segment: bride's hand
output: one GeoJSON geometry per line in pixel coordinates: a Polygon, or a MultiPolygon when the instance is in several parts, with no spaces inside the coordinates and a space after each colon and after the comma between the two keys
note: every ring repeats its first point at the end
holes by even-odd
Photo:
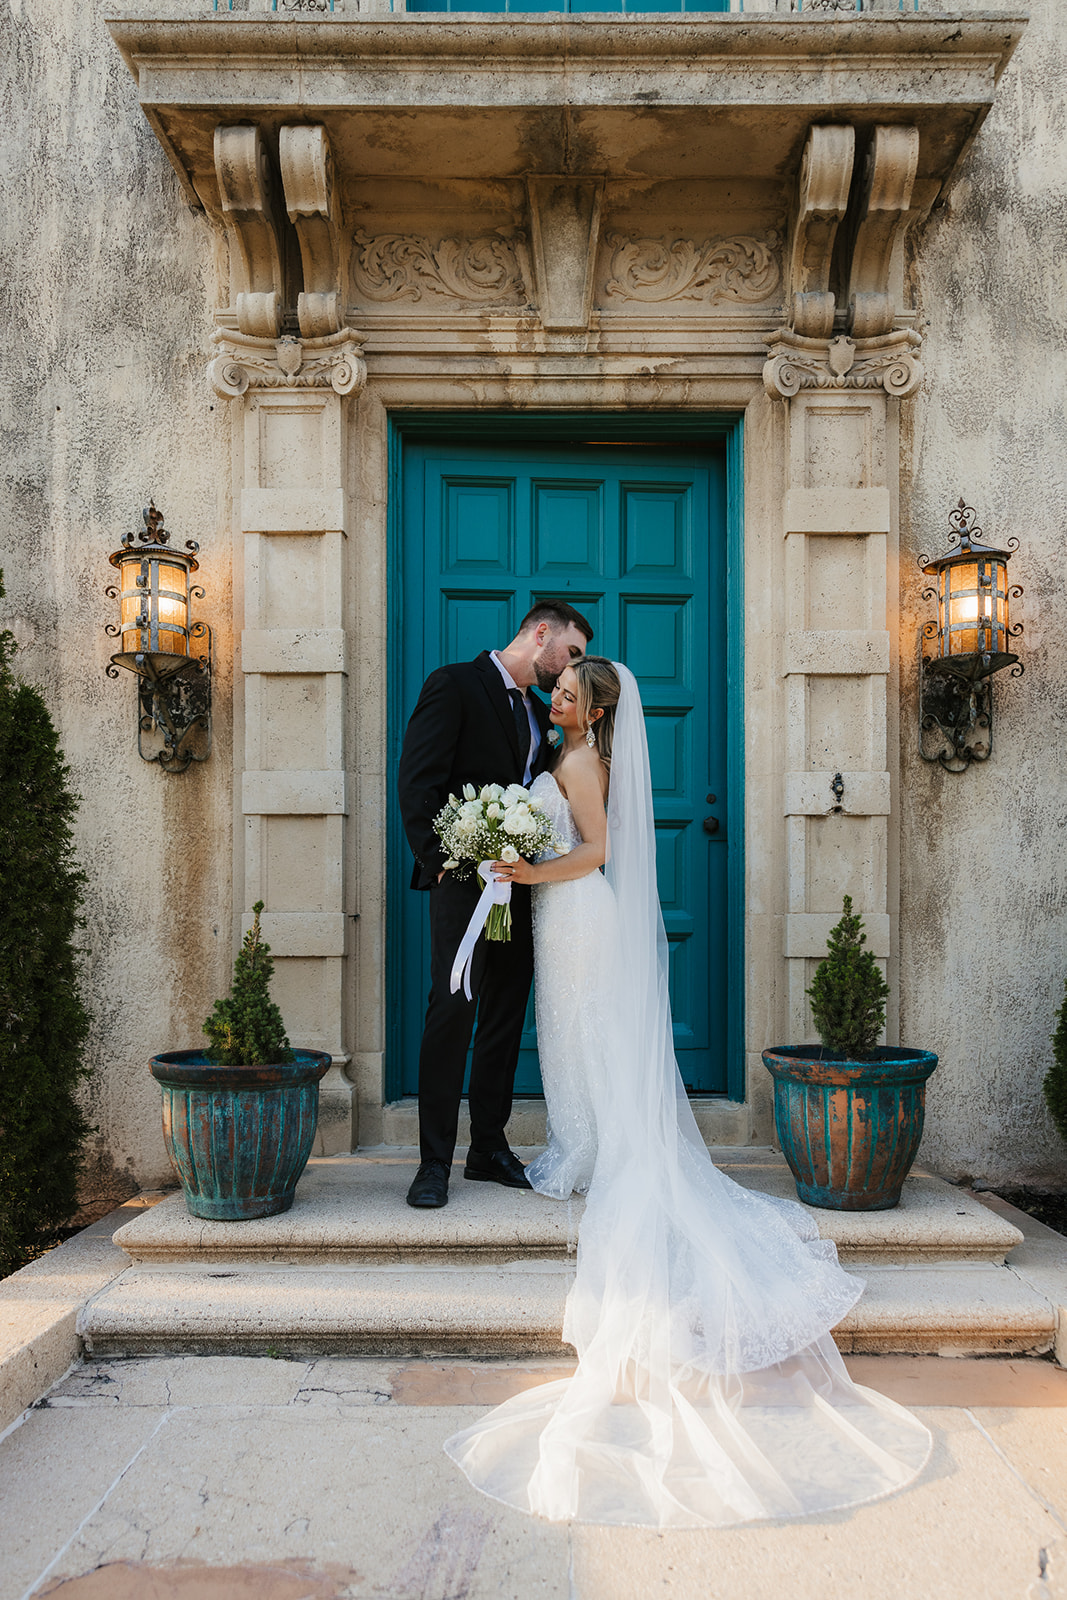
{"type": "Polygon", "coordinates": [[[537,881],[534,865],[520,857],[517,862],[510,863],[500,860],[493,862],[492,869],[497,880],[521,884],[531,884],[537,881]]]}

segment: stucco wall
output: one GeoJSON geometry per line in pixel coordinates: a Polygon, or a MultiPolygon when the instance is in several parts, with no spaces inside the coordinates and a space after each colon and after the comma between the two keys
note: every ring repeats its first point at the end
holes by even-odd
{"type": "Polygon", "coordinates": [[[939,1050],[942,1064],[930,1083],[923,1158],[943,1172],[997,1180],[1014,1177],[1067,1181],[1067,1154],[1047,1115],[1040,1086],[1050,1059],[1050,1036],[1067,974],[1067,653],[1067,590],[1063,568],[1067,502],[1064,420],[1067,409],[1067,12],[1060,0],[1033,0],[1028,30],[999,86],[996,103],[921,241],[914,287],[924,320],[926,381],[916,400],[902,408],[901,579],[903,690],[901,816],[901,1039],[939,1050]],[[975,507],[988,542],[1001,546],[1012,533],[1021,541],[1009,573],[1027,592],[1012,614],[1026,623],[1019,649],[1026,675],[995,681],[995,751],[989,763],[956,777],[924,764],[916,753],[915,629],[933,611],[921,601],[917,553],[939,554],[946,546],[947,512],[961,493],[975,507]]]}
{"type": "Polygon", "coordinates": [[[0,558],[7,590],[3,616],[20,640],[17,669],[41,688],[60,734],[82,802],[77,831],[80,860],[88,875],[86,997],[94,1020],[89,1111],[99,1131],[92,1142],[88,1189],[102,1199],[173,1179],[162,1143],[158,1091],[146,1065],[154,1049],[199,1045],[196,1031],[231,960],[230,552],[218,534],[217,486],[227,482],[227,425],[202,377],[213,294],[213,241],[207,222],[187,209],[174,174],[137,105],[135,87],[92,4],[34,5],[5,0],[0,11],[0,94],[7,111],[0,151],[2,270],[0,558]],[[153,494],[175,538],[201,542],[202,616],[216,628],[215,754],[211,762],[174,777],[142,762],[135,751],[135,679],[107,680],[103,671],[113,645],[103,631],[116,605],[102,594],[114,574],[106,559],[153,494]]]}
{"type": "MultiPolygon", "coordinates": [[[[8,590],[3,614],[25,645],[18,664],[45,691],[83,799],[77,834],[88,879],[87,997],[94,1016],[92,1115],[99,1128],[90,1188],[103,1197],[170,1179],[146,1057],[157,1049],[199,1044],[198,1023],[226,981],[232,952],[231,614],[228,420],[205,381],[217,248],[207,220],[191,213],[94,4],[33,8],[24,0],[2,0],[4,103],[24,108],[0,146],[3,330],[0,346],[0,411],[5,446],[0,501],[0,558],[8,590]],[[135,751],[134,683],[105,678],[108,556],[153,493],[176,537],[199,539],[206,599],[200,612],[216,630],[215,751],[209,764],[172,778],[140,762],[135,751]]],[[[912,291],[923,314],[927,377],[920,395],[902,406],[900,619],[902,744],[899,973],[900,1039],[939,1050],[943,1064],[931,1083],[924,1159],[945,1172],[990,1179],[1067,1176],[1065,1153],[1045,1114],[1039,1088],[1067,964],[1064,931],[1064,631],[1067,594],[1059,558],[1067,508],[1062,447],[1066,368],[1067,14],[1059,0],[1034,0],[1030,29],[1002,83],[994,110],[912,256],[912,291]],[[1025,586],[1024,678],[997,683],[996,751],[990,763],[956,778],[921,763],[916,752],[915,632],[927,615],[914,555],[943,548],[947,510],[963,492],[993,542],[1020,535],[1012,576],[1025,586]]]]}

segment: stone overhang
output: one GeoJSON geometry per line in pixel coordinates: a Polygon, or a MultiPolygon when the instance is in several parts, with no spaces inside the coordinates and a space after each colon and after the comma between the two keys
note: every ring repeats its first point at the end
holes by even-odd
{"type": "Polygon", "coordinates": [[[269,142],[294,115],[326,127],[342,182],[363,175],[444,174],[475,179],[541,172],[593,172],[609,178],[722,177],[780,182],[794,177],[811,124],[847,120],[861,136],[873,127],[907,123],[920,131],[917,183],[932,204],[992,104],[996,83],[1025,28],[1025,14],[984,11],[850,17],[789,15],[581,16],[443,14],[285,19],[262,13],[211,13],[198,6],[140,6],[112,13],[107,24],[138,85],[141,104],[179,173],[192,204],[213,206],[213,132],[219,122],[255,121],[269,142]]]}

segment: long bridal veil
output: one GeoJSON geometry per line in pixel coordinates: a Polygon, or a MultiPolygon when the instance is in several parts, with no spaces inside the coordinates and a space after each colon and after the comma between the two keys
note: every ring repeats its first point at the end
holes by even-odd
{"type": "Polygon", "coordinates": [[[903,1486],[922,1469],[931,1443],[925,1427],[900,1406],[852,1382],[829,1333],[862,1293],[862,1283],[844,1271],[803,1207],[747,1191],[721,1174],[710,1160],[681,1082],[673,1049],[665,934],[657,891],[652,794],[643,714],[636,680],[616,662],[621,681],[608,800],[609,859],[605,870],[616,904],[611,927],[572,930],[576,943],[590,936],[612,940],[615,972],[610,995],[599,998],[603,1048],[574,1068],[587,1073],[597,1126],[597,1157],[579,1233],[576,1276],[567,1301],[563,1334],[579,1355],[573,1376],[520,1393],[444,1446],[478,1490],[524,1511],[555,1519],[659,1527],[727,1526],[761,1518],[794,1517],[862,1503],[903,1486]]]}

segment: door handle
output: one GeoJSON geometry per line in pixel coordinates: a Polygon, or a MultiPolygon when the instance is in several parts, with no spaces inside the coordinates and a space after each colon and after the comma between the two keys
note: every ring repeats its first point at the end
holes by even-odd
{"type": "Polygon", "coordinates": [[[716,834],[719,830],[720,823],[718,818],[714,816],[707,816],[703,822],[703,829],[706,834],[711,835],[716,834]]]}

